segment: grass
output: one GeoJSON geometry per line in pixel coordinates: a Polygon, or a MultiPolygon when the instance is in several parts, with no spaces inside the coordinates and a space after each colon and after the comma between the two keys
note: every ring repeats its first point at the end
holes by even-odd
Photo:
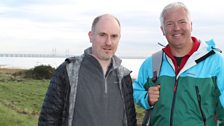
{"type": "Polygon", "coordinates": [[[48,86],[49,80],[36,80],[28,79],[16,78],[14,77],[10,74],[6,74],[0,73],[0,125],[3,126],[36,126],[37,124],[38,116],[43,100],[46,91],[48,86]]]}
{"type": "MultiPolygon", "coordinates": [[[[38,117],[47,88],[49,84],[49,80],[41,80],[27,79],[21,78],[17,76],[12,76],[13,70],[8,71],[6,70],[5,69],[3,73],[0,68],[0,126],[35,126],[37,125],[38,117]]],[[[138,106],[136,106],[137,116],[138,121],[141,122],[142,118],[143,118],[144,110],[138,106]]]]}
{"type": "Polygon", "coordinates": [[[141,123],[144,117],[145,110],[139,106],[137,105],[135,105],[136,109],[137,118],[138,124],[142,124],[141,123]]]}
{"type": "Polygon", "coordinates": [[[37,125],[37,117],[31,116],[26,116],[28,115],[18,113],[9,107],[4,105],[1,102],[0,105],[0,125],[3,126],[33,126],[37,125]]]}

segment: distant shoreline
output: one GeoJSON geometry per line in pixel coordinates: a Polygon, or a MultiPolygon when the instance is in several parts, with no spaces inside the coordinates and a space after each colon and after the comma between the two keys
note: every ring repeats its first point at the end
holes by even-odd
{"type": "Polygon", "coordinates": [[[0,66],[0,73],[8,74],[12,74],[17,72],[20,71],[26,70],[27,69],[14,68],[1,68],[0,66]]]}

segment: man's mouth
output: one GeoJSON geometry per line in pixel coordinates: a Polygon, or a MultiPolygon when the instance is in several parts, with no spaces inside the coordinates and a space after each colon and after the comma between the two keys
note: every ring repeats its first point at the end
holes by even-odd
{"type": "Polygon", "coordinates": [[[177,34],[173,34],[174,37],[178,37],[182,35],[183,34],[179,33],[177,34]]]}

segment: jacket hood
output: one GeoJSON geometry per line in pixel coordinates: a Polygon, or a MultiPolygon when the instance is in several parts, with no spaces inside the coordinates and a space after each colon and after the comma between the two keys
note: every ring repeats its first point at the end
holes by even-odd
{"type": "Polygon", "coordinates": [[[217,48],[214,40],[212,39],[209,40],[204,42],[208,45],[208,50],[215,50],[219,52],[223,52],[221,50],[217,48]]]}
{"type": "Polygon", "coordinates": [[[215,48],[216,45],[215,44],[214,40],[212,39],[209,40],[204,42],[208,45],[208,50],[210,50],[214,48],[215,48]]]}

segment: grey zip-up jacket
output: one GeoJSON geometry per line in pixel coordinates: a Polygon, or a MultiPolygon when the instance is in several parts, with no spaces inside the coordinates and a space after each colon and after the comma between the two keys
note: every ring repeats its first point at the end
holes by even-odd
{"type": "MultiPolygon", "coordinates": [[[[66,61],[58,67],[54,75],[51,80],[48,90],[46,94],[42,108],[40,114],[38,122],[38,126],[72,126],[75,107],[76,98],[78,82],[78,75],[80,66],[83,58],[86,54],[83,54],[83,55],[66,59],[66,61]]],[[[117,70],[120,90],[123,100],[125,113],[124,126],[135,126],[137,125],[135,108],[134,105],[133,96],[132,81],[130,75],[130,71],[124,67],[120,65],[117,70]]],[[[118,60],[117,56],[112,57],[118,60]]],[[[87,51],[89,50],[91,49],[87,49],[87,51]]]]}

